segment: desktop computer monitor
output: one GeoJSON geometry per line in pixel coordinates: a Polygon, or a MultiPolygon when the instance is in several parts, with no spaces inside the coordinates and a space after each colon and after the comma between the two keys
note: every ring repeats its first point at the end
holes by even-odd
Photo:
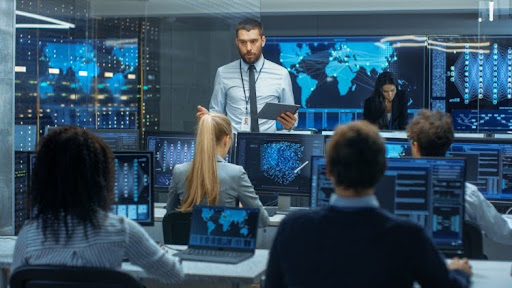
{"type": "MultiPolygon", "coordinates": [[[[324,156],[312,156],[311,159],[311,208],[321,207],[329,205],[329,201],[332,193],[334,193],[334,185],[327,175],[326,170],[326,160],[324,156]]],[[[392,212],[394,211],[394,199],[393,197],[394,193],[381,193],[381,191],[393,191],[395,186],[395,178],[384,175],[380,180],[376,187],[376,196],[380,204],[380,207],[392,212]]]]}
{"type": "Polygon", "coordinates": [[[408,219],[422,226],[433,239],[437,246],[443,251],[450,254],[460,254],[463,250],[463,225],[464,215],[465,171],[466,162],[464,158],[388,158],[385,176],[394,179],[394,189],[390,189],[389,185],[384,185],[386,191],[379,191],[380,187],[376,187],[376,194],[393,194],[394,202],[394,214],[408,219]]]}
{"type": "Polygon", "coordinates": [[[154,152],[155,189],[163,192],[168,191],[172,178],[172,172],[175,165],[192,161],[195,153],[195,139],[196,137],[194,133],[178,132],[146,132],[145,139],[146,150],[154,152]]]}
{"type": "MultiPolygon", "coordinates": [[[[153,152],[126,152],[114,152],[114,200],[111,209],[111,213],[118,215],[122,215],[137,222],[142,225],[152,226],[154,223],[154,199],[153,192],[154,188],[153,159],[153,152]]],[[[28,171],[31,176],[36,162],[36,153],[29,153],[29,166],[28,171]]]]}
{"type": "MultiPolygon", "coordinates": [[[[320,135],[308,135],[261,133],[238,133],[237,140],[236,163],[244,167],[255,189],[262,198],[273,198],[277,195],[278,212],[284,212],[290,210],[291,200],[290,196],[301,196],[310,197],[311,190],[310,163],[312,155],[323,155],[324,151],[324,136],[320,135]]],[[[308,198],[295,198],[302,203],[301,205],[307,206],[308,198]]]]}
{"type": "Polygon", "coordinates": [[[483,139],[457,139],[450,148],[447,154],[452,154],[455,156],[463,156],[467,158],[471,157],[478,162],[472,165],[474,167],[479,171],[472,173],[477,175],[476,180],[468,178],[468,182],[475,185],[484,196],[488,200],[512,202],[512,145],[505,139],[481,138],[483,139]]]}
{"type": "MultiPolygon", "coordinates": [[[[386,157],[391,158],[412,157],[411,145],[410,141],[406,139],[398,138],[386,138],[385,144],[386,148],[386,157]]],[[[461,157],[466,159],[466,181],[478,181],[478,154],[469,152],[458,152],[449,150],[446,154],[447,157],[461,157]]]]}
{"type": "MultiPolygon", "coordinates": [[[[180,164],[193,161],[195,150],[196,137],[195,133],[162,131],[145,132],[145,140],[146,150],[154,153],[154,161],[155,167],[154,171],[155,175],[155,190],[161,192],[167,192],[169,188],[172,178],[172,172],[176,164],[180,164]]],[[[231,150],[228,154],[225,159],[228,162],[232,162],[231,160],[232,150],[234,145],[233,144],[231,150]]]]}
{"type": "Polygon", "coordinates": [[[139,129],[87,129],[105,141],[113,151],[135,151],[139,150],[139,129]]]}
{"type": "Polygon", "coordinates": [[[153,190],[154,186],[153,167],[153,152],[114,152],[114,175],[115,179],[114,188],[114,202],[111,211],[114,214],[124,216],[137,222],[142,225],[154,225],[154,209],[153,190]]]}
{"type": "MultiPolygon", "coordinates": [[[[113,151],[135,151],[139,150],[139,129],[92,129],[84,128],[96,135],[105,141],[111,149],[113,151]]],[[[47,135],[51,131],[58,128],[58,126],[46,126],[44,135],[47,135]]]]}
{"type": "Polygon", "coordinates": [[[262,193],[276,193],[280,196],[310,196],[311,190],[311,168],[309,167],[312,155],[323,155],[324,151],[324,139],[322,135],[275,134],[271,133],[238,133],[237,138],[237,164],[244,167],[256,191],[262,193]]]}

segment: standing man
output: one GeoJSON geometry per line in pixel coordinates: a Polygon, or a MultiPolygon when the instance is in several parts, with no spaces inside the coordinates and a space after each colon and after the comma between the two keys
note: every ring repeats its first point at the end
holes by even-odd
{"type": "MultiPolygon", "coordinates": [[[[294,99],[291,81],[288,71],[281,66],[265,59],[262,54],[262,48],[265,44],[266,39],[263,33],[263,25],[255,19],[244,19],[238,23],[236,30],[236,43],[241,58],[217,69],[209,110],[224,114],[231,120],[234,132],[264,132],[271,133],[276,131],[276,125],[275,120],[258,119],[257,114],[267,102],[275,103],[294,104],[294,99]]],[[[288,111],[282,114],[276,119],[285,129],[292,129],[297,124],[297,117],[288,111]]],[[[205,107],[198,106],[197,118],[209,112],[205,107]]]]}

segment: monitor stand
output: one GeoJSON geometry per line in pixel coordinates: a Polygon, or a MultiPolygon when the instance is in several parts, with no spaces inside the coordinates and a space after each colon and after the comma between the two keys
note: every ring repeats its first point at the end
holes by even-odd
{"type": "Polygon", "coordinates": [[[290,212],[291,202],[291,196],[283,196],[279,195],[278,198],[278,206],[276,214],[287,214],[290,212]]]}

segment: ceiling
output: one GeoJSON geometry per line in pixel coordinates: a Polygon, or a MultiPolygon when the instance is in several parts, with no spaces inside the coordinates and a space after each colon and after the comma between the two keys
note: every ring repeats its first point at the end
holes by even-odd
{"type": "MultiPolygon", "coordinates": [[[[487,8],[488,1],[468,0],[90,0],[93,15],[100,16],[137,16],[146,15],[150,16],[165,15],[196,15],[212,13],[250,13],[287,14],[296,13],[301,14],[363,12],[383,12],[387,13],[433,11],[475,11],[482,7],[487,8]]],[[[511,0],[494,0],[496,7],[509,10],[511,0]]]]}

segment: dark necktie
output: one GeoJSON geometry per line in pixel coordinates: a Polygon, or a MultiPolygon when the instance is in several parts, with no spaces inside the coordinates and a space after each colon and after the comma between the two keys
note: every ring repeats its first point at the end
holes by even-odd
{"type": "Polygon", "coordinates": [[[250,105],[251,127],[251,132],[259,132],[259,127],[257,115],[257,109],[256,90],[255,83],[256,85],[255,76],[255,66],[250,64],[249,69],[249,91],[250,105]]]}

